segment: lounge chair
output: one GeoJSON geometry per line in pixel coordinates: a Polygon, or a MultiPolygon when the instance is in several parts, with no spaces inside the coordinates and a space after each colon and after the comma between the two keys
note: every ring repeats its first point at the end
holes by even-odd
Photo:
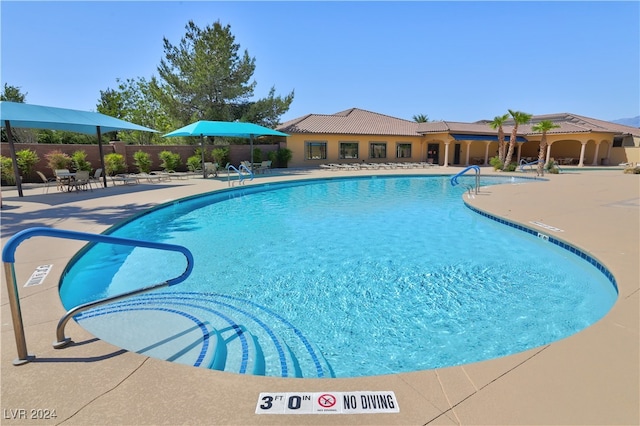
{"type": "Polygon", "coordinates": [[[54,177],[48,178],[42,173],[43,172],[37,171],[36,172],[42,180],[45,185],[45,189],[44,187],[43,192],[44,194],[46,189],[46,193],[48,193],[49,186],[51,183],[52,182],[56,182],[58,178],[54,177]]]}
{"type": "Polygon", "coordinates": [[[264,173],[272,171],[271,170],[272,161],[266,160],[268,161],[262,161],[258,167],[257,166],[257,171],[260,173],[264,173]]]}
{"type": "Polygon", "coordinates": [[[138,179],[135,175],[125,174],[118,174],[114,176],[111,176],[111,179],[115,186],[118,182],[119,182],[123,184],[123,185],[132,184],[136,184],[138,183],[138,179]]]}

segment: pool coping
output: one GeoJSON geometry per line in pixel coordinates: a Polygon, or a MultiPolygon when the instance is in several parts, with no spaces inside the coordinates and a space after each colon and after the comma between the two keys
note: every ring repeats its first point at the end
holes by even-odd
{"type": "MultiPolygon", "coordinates": [[[[615,171],[549,176],[547,181],[524,186],[504,185],[483,188],[475,198],[463,200],[470,206],[525,227],[532,220],[564,228],[562,240],[599,260],[611,271],[619,286],[619,297],[609,314],[588,329],[555,343],[507,357],[457,367],[354,379],[285,379],[265,377],[244,377],[169,363],[122,351],[98,340],[71,322],[67,332],[78,344],[62,350],[51,349],[55,325],[63,312],[55,293],[61,268],[83,244],[61,245],[52,240],[28,241],[16,255],[16,274],[23,282],[37,265],[49,262],[55,266],[41,287],[20,288],[28,346],[38,361],[17,368],[10,364],[16,355],[5,287],[2,291],[2,394],[3,424],[26,424],[25,419],[9,418],[20,409],[56,409],[57,419],[39,420],[37,424],[155,424],[159,423],[292,424],[638,424],[638,414],[638,228],[638,205],[627,200],[638,200],[640,184],[636,177],[615,171]],[[259,392],[284,392],[361,391],[366,390],[393,390],[398,398],[400,414],[321,415],[255,415],[259,392]]],[[[5,240],[5,214],[21,213],[24,226],[40,225],[100,233],[131,209],[139,209],[226,186],[226,182],[194,179],[162,185],[150,184],[142,190],[106,188],[98,197],[85,198],[84,194],[54,194],[40,195],[40,188],[27,189],[28,195],[19,201],[10,191],[3,190],[3,234],[5,240]],[[61,197],[71,200],[53,205],[46,197],[61,197]]],[[[291,171],[265,178],[275,180],[317,177],[336,177],[339,172],[291,171]]],[[[419,174],[455,174],[460,168],[448,167],[419,174]]],[[[16,228],[9,222],[7,236],[16,228]]]]}

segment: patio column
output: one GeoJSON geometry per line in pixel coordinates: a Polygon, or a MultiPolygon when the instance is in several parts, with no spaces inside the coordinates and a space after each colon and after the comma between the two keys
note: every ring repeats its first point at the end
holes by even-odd
{"type": "Polygon", "coordinates": [[[471,141],[466,141],[466,155],[465,166],[469,166],[470,149],[471,141]]]}
{"type": "Polygon", "coordinates": [[[449,159],[448,161],[449,153],[449,149],[450,141],[446,141],[444,142],[445,146],[445,151],[443,163],[443,167],[448,167],[449,159]]]}
{"type": "Polygon", "coordinates": [[[549,163],[551,156],[550,158],[551,148],[552,143],[548,143],[547,146],[547,150],[546,155],[545,164],[549,163]]]}
{"type": "Polygon", "coordinates": [[[520,164],[521,156],[521,152],[522,144],[520,143],[521,144],[516,143],[517,155],[517,163],[515,164],[520,164]]]}
{"type": "Polygon", "coordinates": [[[581,146],[580,157],[578,167],[584,167],[584,158],[586,146],[587,142],[585,141],[586,142],[581,142],[581,146]]]}
{"type": "Polygon", "coordinates": [[[484,165],[488,165],[489,163],[489,147],[491,143],[492,142],[485,142],[485,150],[484,165]]]}
{"type": "Polygon", "coordinates": [[[600,141],[596,141],[595,144],[596,144],[594,156],[593,161],[591,165],[596,166],[598,165],[598,160],[599,146],[601,142],[600,141]]]}

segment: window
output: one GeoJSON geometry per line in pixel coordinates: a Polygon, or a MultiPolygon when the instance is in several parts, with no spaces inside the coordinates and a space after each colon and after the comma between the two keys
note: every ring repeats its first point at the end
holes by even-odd
{"type": "Polygon", "coordinates": [[[339,159],[358,159],[358,142],[340,142],[339,147],[339,159]]]}
{"type": "Polygon", "coordinates": [[[397,158],[409,158],[412,156],[411,153],[411,144],[409,143],[398,143],[396,149],[397,150],[396,155],[397,158]]]}
{"type": "Polygon", "coordinates": [[[371,142],[370,145],[369,157],[372,158],[387,158],[387,154],[386,149],[387,145],[386,142],[371,142]]]}
{"type": "Polygon", "coordinates": [[[327,157],[327,142],[306,142],[305,157],[306,160],[325,160],[327,157]]]}

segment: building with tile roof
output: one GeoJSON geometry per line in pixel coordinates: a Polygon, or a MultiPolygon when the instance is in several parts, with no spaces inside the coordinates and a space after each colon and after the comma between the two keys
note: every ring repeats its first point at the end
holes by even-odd
{"type": "MultiPolygon", "coordinates": [[[[290,135],[287,139],[287,147],[293,151],[290,167],[311,167],[329,163],[431,162],[445,166],[452,165],[488,164],[489,159],[496,155],[498,144],[497,132],[489,126],[490,120],[482,120],[472,123],[441,121],[419,123],[355,108],[332,114],[309,114],[283,123],[276,129],[290,135]]],[[[531,127],[543,120],[549,120],[560,126],[547,132],[547,161],[552,157],[562,164],[587,165],[601,165],[640,162],[640,129],[568,113],[535,115],[529,124],[519,126],[513,160],[518,163],[537,159],[541,134],[533,131],[531,127]]],[[[508,120],[503,127],[507,142],[513,128],[513,121],[508,120]]]]}

